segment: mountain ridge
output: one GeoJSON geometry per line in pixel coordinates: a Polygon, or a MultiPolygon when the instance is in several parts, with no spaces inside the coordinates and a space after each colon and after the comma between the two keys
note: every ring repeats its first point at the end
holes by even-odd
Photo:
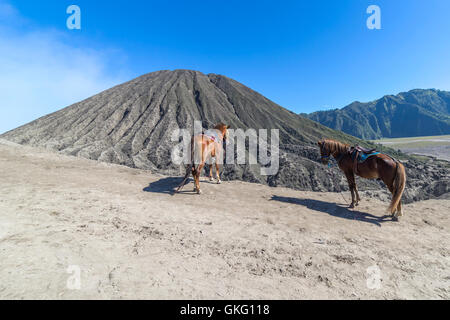
{"type": "Polygon", "coordinates": [[[362,139],[398,138],[403,137],[438,135],[450,134],[450,92],[436,89],[414,89],[394,95],[386,95],[379,99],[366,103],[356,101],[343,108],[315,112],[302,115],[333,129],[339,130],[362,139]]]}

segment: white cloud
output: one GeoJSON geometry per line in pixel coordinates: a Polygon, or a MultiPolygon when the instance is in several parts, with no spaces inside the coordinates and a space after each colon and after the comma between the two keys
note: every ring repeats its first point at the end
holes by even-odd
{"type": "Polygon", "coordinates": [[[84,99],[127,80],[127,75],[121,65],[117,66],[117,60],[123,61],[124,56],[120,51],[108,50],[98,50],[90,48],[79,48],[72,44],[70,37],[59,31],[37,29],[20,16],[16,9],[5,2],[0,2],[0,133],[9,130],[33,120],[38,117],[47,114],[84,99]]]}

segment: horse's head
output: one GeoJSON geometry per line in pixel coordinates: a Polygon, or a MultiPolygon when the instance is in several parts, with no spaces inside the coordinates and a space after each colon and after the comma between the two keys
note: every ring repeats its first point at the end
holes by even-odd
{"type": "Polygon", "coordinates": [[[324,139],[320,141],[319,140],[318,144],[320,148],[321,158],[322,163],[327,165],[332,155],[334,158],[344,155],[349,152],[350,145],[331,139],[324,139]]]}
{"type": "Polygon", "coordinates": [[[321,162],[326,165],[329,161],[331,156],[331,152],[330,147],[329,149],[325,140],[322,140],[318,142],[319,148],[320,146],[321,162]]]}
{"type": "Polygon", "coordinates": [[[228,126],[222,123],[220,123],[216,125],[214,129],[219,130],[222,135],[222,136],[225,141],[228,137],[228,129],[230,128],[229,124],[228,126]]]}

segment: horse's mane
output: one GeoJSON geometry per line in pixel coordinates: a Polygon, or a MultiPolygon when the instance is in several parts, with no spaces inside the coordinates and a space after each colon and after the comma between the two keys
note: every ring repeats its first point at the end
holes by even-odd
{"type": "Polygon", "coordinates": [[[336,152],[341,153],[347,152],[349,150],[350,146],[350,145],[342,143],[338,141],[331,139],[323,139],[321,142],[324,147],[332,153],[332,154],[336,152]]]}
{"type": "Polygon", "coordinates": [[[223,123],[219,123],[215,125],[214,129],[221,130],[225,127],[227,126],[223,123]]]}

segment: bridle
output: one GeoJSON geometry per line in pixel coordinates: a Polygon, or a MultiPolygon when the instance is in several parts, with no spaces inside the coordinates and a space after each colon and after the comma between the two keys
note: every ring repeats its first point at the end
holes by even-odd
{"type": "MultiPolygon", "coordinates": [[[[328,167],[331,167],[331,163],[330,165],[329,161],[332,155],[331,151],[328,155],[321,155],[321,161],[322,161],[326,160],[328,163],[328,167]]],[[[341,153],[336,159],[336,161],[339,165],[339,163],[345,155],[345,153],[341,153]]]]}
{"type": "MultiPolygon", "coordinates": [[[[321,160],[327,160],[328,164],[328,168],[330,168],[332,167],[330,162],[329,161],[331,156],[332,156],[331,152],[327,155],[323,155],[321,154],[321,160]]],[[[345,153],[341,153],[336,159],[337,164],[339,165],[339,163],[343,158],[345,155],[345,153]]],[[[345,203],[349,204],[349,202],[347,201],[342,193],[342,189],[339,193],[340,193],[342,197],[345,202],[345,203]]],[[[321,152],[322,154],[322,146],[321,148],[321,152]]]]}
{"type": "Polygon", "coordinates": [[[327,155],[321,155],[321,160],[329,160],[331,156],[331,152],[327,155]]]}

